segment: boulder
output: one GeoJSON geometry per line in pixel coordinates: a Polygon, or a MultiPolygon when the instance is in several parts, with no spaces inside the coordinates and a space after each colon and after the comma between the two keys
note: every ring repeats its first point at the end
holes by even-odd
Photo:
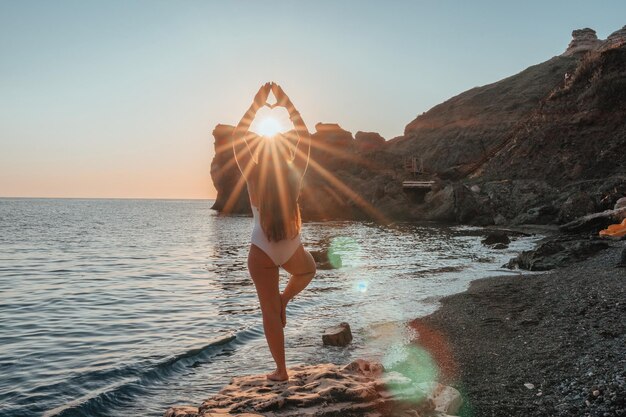
{"type": "Polygon", "coordinates": [[[596,207],[592,198],[585,192],[578,192],[569,196],[564,203],[560,206],[557,222],[560,223],[566,223],[580,217],[596,212],[596,207]]]}
{"type": "Polygon", "coordinates": [[[337,346],[347,346],[353,339],[350,327],[348,323],[343,322],[336,326],[326,329],[322,336],[322,340],[324,345],[337,346]]]}
{"type": "Polygon", "coordinates": [[[560,230],[567,233],[573,233],[588,232],[597,233],[599,230],[604,229],[611,224],[620,223],[626,216],[626,207],[613,210],[606,210],[600,213],[596,213],[581,217],[563,225],[559,226],[560,230]]]}
{"type": "Polygon", "coordinates": [[[623,198],[618,199],[616,203],[615,204],[614,209],[617,210],[622,208],[626,208],[626,197],[621,197],[623,198]]]}
{"type": "Polygon", "coordinates": [[[320,250],[316,251],[312,249],[310,252],[316,263],[317,269],[322,270],[327,270],[340,268],[342,266],[342,262],[341,257],[337,254],[329,254],[329,250],[320,250]]]}
{"type": "Polygon", "coordinates": [[[424,392],[428,392],[432,398],[435,406],[435,410],[443,413],[447,415],[457,415],[462,405],[463,401],[459,391],[451,387],[435,382],[418,383],[418,385],[424,392]]]}
{"type": "Polygon", "coordinates": [[[443,417],[457,414],[462,402],[460,393],[456,389],[434,382],[417,382],[393,372],[387,373],[381,363],[357,360],[345,366],[332,364],[302,365],[289,368],[290,380],[283,382],[268,382],[264,375],[256,375],[236,377],[218,393],[204,401],[200,407],[173,407],[166,412],[165,417],[218,417],[222,416],[257,417],[340,417],[357,416],[380,417],[443,417]]]}
{"type": "Polygon", "coordinates": [[[490,246],[490,245],[501,244],[508,245],[510,242],[510,240],[506,233],[501,231],[495,231],[488,234],[481,242],[482,244],[490,246]]]}
{"type": "Polygon", "coordinates": [[[516,217],[513,221],[514,224],[549,224],[554,223],[558,211],[555,207],[550,204],[546,204],[528,209],[525,213],[522,213],[516,217]]]}
{"type": "Polygon", "coordinates": [[[482,204],[479,200],[479,196],[466,186],[459,184],[455,184],[454,189],[454,204],[455,220],[461,223],[474,224],[482,226],[493,224],[493,219],[485,208],[485,204],[482,204]]]}
{"type": "Polygon", "coordinates": [[[532,271],[543,271],[565,266],[588,258],[596,253],[609,247],[607,243],[603,241],[583,240],[574,238],[570,239],[566,236],[563,237],[551,238],[545,240],[534,249],[523,252],[515,258],[511,259],[505,266],[511,269],[518,267],[518,268],[532,271]]]}
{"type": "MultiPolygon", "coordinates": [[[[452,222],[456,220],[455,211],[454,186],[450,184],[437,191],[432,191],[426,194],[425,198],[424,211],[422,215],[425,220],[452,222]]],[[[420,217],[420,215],[413,215],[416,217],[420,217]]]]}

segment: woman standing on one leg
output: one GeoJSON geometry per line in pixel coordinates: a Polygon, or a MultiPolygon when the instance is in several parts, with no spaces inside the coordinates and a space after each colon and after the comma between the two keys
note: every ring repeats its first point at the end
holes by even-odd
{"type": "Polygon", "coordinates": [[[316,272],[315,263],[310,253],[303,248],[300,239],[301,220],[298,199],[303,176],[308,165],[311,138],[304,122],[288,97],[277,84],[267,83],[261,87],[252,104],[233,132],[233,149],[236,161],[246,181],[254,218],[254,226],[248,260],[248,268],[257,292],[262,313],[265,336],[277,369],[266,377],[271,380],[282,381],[289,379],[285,362],[284,335],[283,329],[286,324],[286,307],[289,301],[308,285],[316,272]],[[280,136],[250,140],[248,129],[258,110],[266,104],[270,89],[278,100],[275,106],[285,107],[288,111],[298,139],[295,145],[280,136]],[[279,269],[281,265],[291,276],[283,292],[279,292],[279,269]]]}

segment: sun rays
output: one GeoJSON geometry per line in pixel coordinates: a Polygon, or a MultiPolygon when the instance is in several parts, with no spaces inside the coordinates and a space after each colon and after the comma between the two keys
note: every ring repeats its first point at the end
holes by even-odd
{"type": "Polygon", "coordinates": [[[256,118],[251,123],[249,130],[259,135],[270,138],[280,133],[284,133],[290,130],[292,127],[291,121],[289,119],[289,115],[286,109],[279,107],[271,109],[264,107],[257,111],[256,118]]]}
{"type": "MultiPolygon", "coordinates": [[[[247,149],[253,157],[248,159],[245,165],[240,167],[244,175],[239,177],[238,181],[231,191],[224,206],[223,212],[228,214],[239,199],[245,184],[245,177],[248,177],[257,166],[260,146],[272,146],[270,153],[272,158],[302,158],[305,162],[308,158],[308,168],[326,184],[321,185],[324,193],[331,196],[340,205],[348,204],[360,210],[373,220],[383,224],[388,224],[389,220],[381,212],[350,186],[341,180],[324,166],[324,160],[318,161],[299,145],[299,138],[294,129],[286,132],[273,135],[278,140],[262,141],[260,136],[250,131],[245,135],[233,135],[233,148],[247,149]]],[[[376,168],[371,161],[337,147],[311,139],[311,154],[321,153],[345,160],[347,164],[355,164],[372,170],[376,168]]],[[[305,184],[302,191],[308,196],[307,201],[319,213],[324,213],[325,209],[315,198],[316,190],[305,184]]],[[[286,188],[285,179],[276,171],[277,186],[279,191],[280,203],[283,208],[287,207],[286,200],[286,188]]],[[[231,169],[236,162],[230,159],[227,164],[220,169],[220,174],[231,169]]],[[[278,165],[275,159],[269,164],[261,164],[278,170],[278,165]]],[[[267,173],[259,173],[261,182],[267,173]]]]}

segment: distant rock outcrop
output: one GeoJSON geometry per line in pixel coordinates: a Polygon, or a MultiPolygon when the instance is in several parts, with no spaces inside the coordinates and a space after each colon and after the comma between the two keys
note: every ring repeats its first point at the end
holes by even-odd
{"type": "Polygon", "coordinates": [[[624,27],[614,32],[608,36],[606,40],[601,40],[597,38],[596,31],[589,28],[580,29],[572,31],[572,39],[566,50],[561,56],[571,56],[577,54],[585,53],[590,51],[605,50],[619,47],[626,44],[626,25],[624,27]]]}
{"type": "Polygon", "coordinates": [[[326,364],[307,366],[301,365],[290,369],[290,381],[282,383],[272,383],[267,381],[264,375],[237,377],[217,394],[203,402],[199,408],[187,406],[172,407],[165,413],[165,417],[216,417],[220,416],[281,417],[344,417],[357,416],[380,417],[443,417],[457,414],[462,404],[461,394],[455,389],[435,382],[416,383],[396,372],[386,372],[380,363],[357,360],[345,366],[326,364]]]}
{"type": "Polygon", "coordinates": [[[578,53],[585,52],[598,49],[602,45],[602,41],[597,38],[596,31],[592,29],[588,28],[580,29],[572,31],[572,39],[566,50],[562,55],[565,56],[570,56],[578,53]]]}

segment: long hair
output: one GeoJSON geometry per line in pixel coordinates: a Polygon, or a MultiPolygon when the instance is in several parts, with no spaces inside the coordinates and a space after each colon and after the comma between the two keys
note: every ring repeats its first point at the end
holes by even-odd
{"type": "Polygon", "coordinates": [[[282,135],[278,135],[273,138],[261,140],[259,145],[258,158],[258,164],[256,168],[256,186],[260,217],[260,224],[269,241],[276,241],[295,238],[301,229],[301,220],[298,199],[301,183],[301,178],[298,172],[294,169],[286,139],[282,135]]]}

